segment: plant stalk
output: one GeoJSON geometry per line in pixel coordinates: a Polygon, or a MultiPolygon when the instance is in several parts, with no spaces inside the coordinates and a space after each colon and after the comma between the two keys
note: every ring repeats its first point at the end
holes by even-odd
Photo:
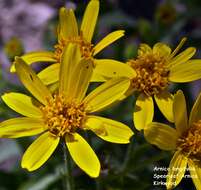
{"type": "Polygon", "coordinates": [[[124,175],[127,171],[129,167],[130,160],[133,152],[134,144],[134,140],[135,139],[131,138],[130,143],[127,149],[126,155],[124,160],[122,166],[120,173],[122,173],[124,175]]]}
{"type": "Polygon", "coordinates": [[[63,151],[64,167],[64,176],[63,174],[64,187],[65,189],[63,190],[74,190],[74,183],[72,173],[72,167],[70,155],[68,151],[67,152],[67,148],[64,142],[63,144],[63,151]]]}

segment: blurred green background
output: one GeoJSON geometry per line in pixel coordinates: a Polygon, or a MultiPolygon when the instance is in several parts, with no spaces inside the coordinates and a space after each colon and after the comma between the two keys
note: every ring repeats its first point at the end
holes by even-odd
{"type": "MultiPolygon", "coordinates": [[[[189,38],[183,48],[193,46],[197,48],[196,58],[201,58],[201,0],[148,0],[100,0],[100,12],[93,43],[97,42],[108,33],[118,29],[123,29],[127,32],[124,37],[103,51],[99,56],[103,56],[106,58],[113,58],[124,62],[136,56],[138,45],[142,42],[151,45],[159,41],[168,43],[174,49],[183,36],[189,38]]],[[[132,117],[133,107],[135,98],[134,95],[119,104],[100,114],[128,124],[136,133],[130,145],[120,145],[108,143],[99,139],[94,134],[89,133],[88,137],[91,141],[91,145],[97,154],[101,162],[102,166],[101,174],[99,178],[95,180],[89,177],[73,164],[73,173],[76,189],[77,190],[161,190],[166,188],[162,186],[153,185],[154,178],[154,174],[166,174],[166,172],[153,171],[155,166],[162,167],[168,167],[172,155],[168,152],[162,151],[153,146],[148,144],[141,133],[136,132],[133,126],[132,117]]],[[[41,49],[51,49],[56,41],[56,27],[58,20],[58,11],[61,6],[64,6],[75,9],[76,15],[80,22],[88,1],[42,0],[0,0],[0,77],[1,81],[0,86],[0,90],[1,94],[11,91],[22,92],[26,92],[14,74],[9,74],[9,68],[14,57],[30,51],[41,49]]],[[[63,188],[62,181],[62,175],[64,175],[63,156],[61,145],[60,145],[47,163],[41,168],[35,172],[29,173],[20,167],[20,161],[23,153],[35,138],[21,138],[16,140],[0,139],[0,190],[60,190],[63,188]]],[[[182,89],[185,93],[189,111],[200,90],[201,86],[201,81],[196,81],[187,84],[173,85],[170,90],[174,92],[178,89],[182,89]]],[[[0,121],[17,116],[13,111],[6,107],[7,106],[0,100],[0,121]]],[[[195,190],[191,179],[183,179],[179,186],[175,189],[182,190],[195,190]]],[[[154,121],[158,121],[167,122],[156,108],[154,121]]],[[[92,88],[97,85],[93,84],[92,88]]]]}

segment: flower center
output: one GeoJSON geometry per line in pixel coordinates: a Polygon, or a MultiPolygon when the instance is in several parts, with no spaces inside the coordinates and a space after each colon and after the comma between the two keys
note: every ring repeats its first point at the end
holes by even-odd
{"type": "Polygon", "coordinates": [[[136,74],[136,76],[132,79],[131,84],[134,89],[140,92],[142,92],[148,96],[153,96],[151,95],[157,94],[162,90],[164,90],[168,85],[168,75],[169,71],[166,67],[166,58],[162,56],[157,53],[154,53],[150,52],[152,53],[141,54],[143,55],[138,55],[137,59],[133,59],[128,62],[127,64],[128,64],[135,70],[136,74]]]}
{"type": "Polygon", "coordinates": [[[84,104],[78,104],[75,102],[70,102],[66,103],[64,100],[63,96],[59,95],[54,95],[53,99],[49,100],[47,105],[41,107],[41,109],[43,113],[43,117],[45,121],[46,126],[50,133],[56,136],[62,137],[63,136],[67,133],[73,133],[78,128],[82,128],[84,120],[86,115],[85,108],[84,104]]]}
{"type": "Polygon", "coordinates": [[[201,120],[197,121],[199,122],[193,123],[193,124],[178,140],[177,144],[177,148],[181,150],[185,155],[196,161],[200,161],[201,157],[201,120]]]}
{"type": "Polygon", "coordinates": [[[59,43],[54,46],[55,50],[54,55],[55,53],[55,58],[57,59],[60,64],[61,60],[61,57],[65,47],[68,43],[71,43],[78,44],[80,48],[81,56],[87,58],[89,58],[93,56],[93,44],[92,44],[89,42],[85,41],[83,37],[82,36],[81,34],[80,36],[74,37],[69,37],[69,38],[64,40],[64,39],[59,42],[59,43]]]}

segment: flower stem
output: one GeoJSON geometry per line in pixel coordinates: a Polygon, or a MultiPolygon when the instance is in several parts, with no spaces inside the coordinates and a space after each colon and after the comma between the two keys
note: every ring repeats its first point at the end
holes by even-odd
{"type": "Polygon", "coordinates": [[[134,142],[133,138],[131,138],[130,143],[127,149],[126,155],[124,160],[122,166],[120,173],[122,173],[124,175],[126,173],[129,166],[129,163],[133,152],[134,142]]]}
{"type": "Polygon", "coordinates": [[[65,189],[63,190],[74,190],[74,185],[72,173],[72,168],[69,152],[68,153],[67,148],[64,142],[63,145],[63,150],[64,166],[64,176],[63,174],[64,187],[65,189]]]}
{"type": "Polygon", "coordinates": [[[101,190],[102,189],[101,182],[101,177],[99,175],[99,177],[95,179],[96,186],[96,190],[101,190]]]}

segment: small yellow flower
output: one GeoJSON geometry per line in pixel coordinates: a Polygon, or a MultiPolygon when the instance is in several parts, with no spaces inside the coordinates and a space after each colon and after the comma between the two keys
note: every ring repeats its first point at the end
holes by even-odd
{"type": "Polygon", "coordinates": [[[201,161],[201,117],[201,92],[197,99],[191,111],[189,121],[187,117],[186,103],[185,98],[182,91],[178,91],[175,95],[173,105],[173,112],[175,120],[176,129],[164,124],[156,122],[151,123],[144,129],[144,133],[146,140],[150,143],[155,145],[163,150],[175,151],[174,155],[170,163],[168,175],[167,180],[167,190],[171,189],[177,186],[180,182],[184,176],[187,165],[188,165],[192,179],[197,189],[200,189],[201,185],[201,169],[200,165],[201,161]]]}
{"type": "MultiPolygon", "coordinates": [[[[131,84],[130,89],[126,92],[126,97],[134,92],[138,92],[139,93],[133,115],[135,127],[139,130],[144,129],[148,123],[152,122],[154,113],[154,107],[153,98],[155,99],[156,103],[161,111],[164,115],[170,122],[174,121],[172,113],[172,106],[173,98],[172,94],[168,92],[168,88],[171,83],[175,83],[188,82],[196,80],[201,78],[201,60],[199,59],[190,60],[193,55],[195,54],[196,50],[194,47],[190,47],[185,50],[177,55],[178,52],[182,46],[186,39],[184,37],[181,41],[175,50],[172,52],[169,46],[163,43],[156,43],[153,48],[153,49],[146,44],[141,44],[138,51],[138,55],[136,59],[129,60],[126,65],[128,66],[126,69],[121,71],[121,76],[124,76],[130,78],[131,84]]],[[[109,68],[110,70],[110,63],[108,63],[108,68],[102,68],[101,72],[104,73],[109,68]]],[[[100,71],[96,70],[100,68],[95,68],[95,73],[100,71]]],[[[114,65],[111,66],[114,68],[114,65]]]]}
{"type": "Polygon", "coordinates": [[[13,37],[8,41],[7,41],[3,49],[4,49],[4,51],[8,57],[9,59],[13,60],[15,56],[19,56],[22,55],[24,50],[22,42],[20,41],[21,40],[15,37],[13,37]]]}
{"type": "Polygon", "coordinates": [[[31,68],[20,58],[17,58],[15,65],[17,73],[21,81],[24,85],[36,99],[34,99],[24,94],[11,92],[2,96],[3,101],[12,109],[24,116],[7,120],[0,124],[0,137],[5,138],[15,138],[36,135],[42,133],[32,144],[27,150],[23,156],[21,166],[31,171],[36,170],[44,164],[55,150],[60,140],[65,140],[67,148],[76,164],[91,177],[98,177],[100,170],[100,164],[96,155],[89,145],[78,133],[79,130],[91,130],[101,138],[107,141],[115,143],[129,143],[129,140],[133,133],[131,129],[122,123],[109,119],[93,115],[94,112],[101,110],[110,105],[121,96],[128,88],[131,82],[126,78],[116,78],[109,81],[100,86],[90,93],[85,97],[86,92],[90,81],[93,69],[93,64],[90,59],[80,58],[79,47],[75,44],[68,44],[61,59],[59,79],[59,87],[58,92],[52,94],[46,86],[41,81],[31,68]]]}
{"type": "MultiPolygon", "coordinates": [[[[122,69],[125,65],[121,63],[112,59],[96,59],[94,58],[99,52],[112,43],[124,35],[124,30],[118,30],[109,34],[105,37],[96,45],[91,42],[94,32],[99,12],[99,0],[91,0],[88,5],[84,14],[80,29],[80,31],[78,30],[78,26],[74,12],[72,9],[61,8],[59,13],[58,36],[58,43],[54,46],[55,50],[54,52],[48,52],[44,51],[32,52],[26,54],[22,56],[23,60],[30,64],[37,62],[48,62],[53,63],[45,69],[38,74],[39,78],[47,85],[57,82],[59,77],[59,65],[64,49],[69,43],[73,43],[79,45],[81,56],[87,58],[91,58],[93,61],[93,65],[96,66],[103,64],[107,65],[108,62],[115,63],[119,63],[118,68],[122,69]]],[[[98,73],[97,72],[95,80],[102,81],[106,81],[101,76],[97,78],[98,73]]],[[[15,71],[14,64],[11,68],[11,72],[15,71]]],[[[94,80],[92,75],[92,81],[94,80]]]]}

